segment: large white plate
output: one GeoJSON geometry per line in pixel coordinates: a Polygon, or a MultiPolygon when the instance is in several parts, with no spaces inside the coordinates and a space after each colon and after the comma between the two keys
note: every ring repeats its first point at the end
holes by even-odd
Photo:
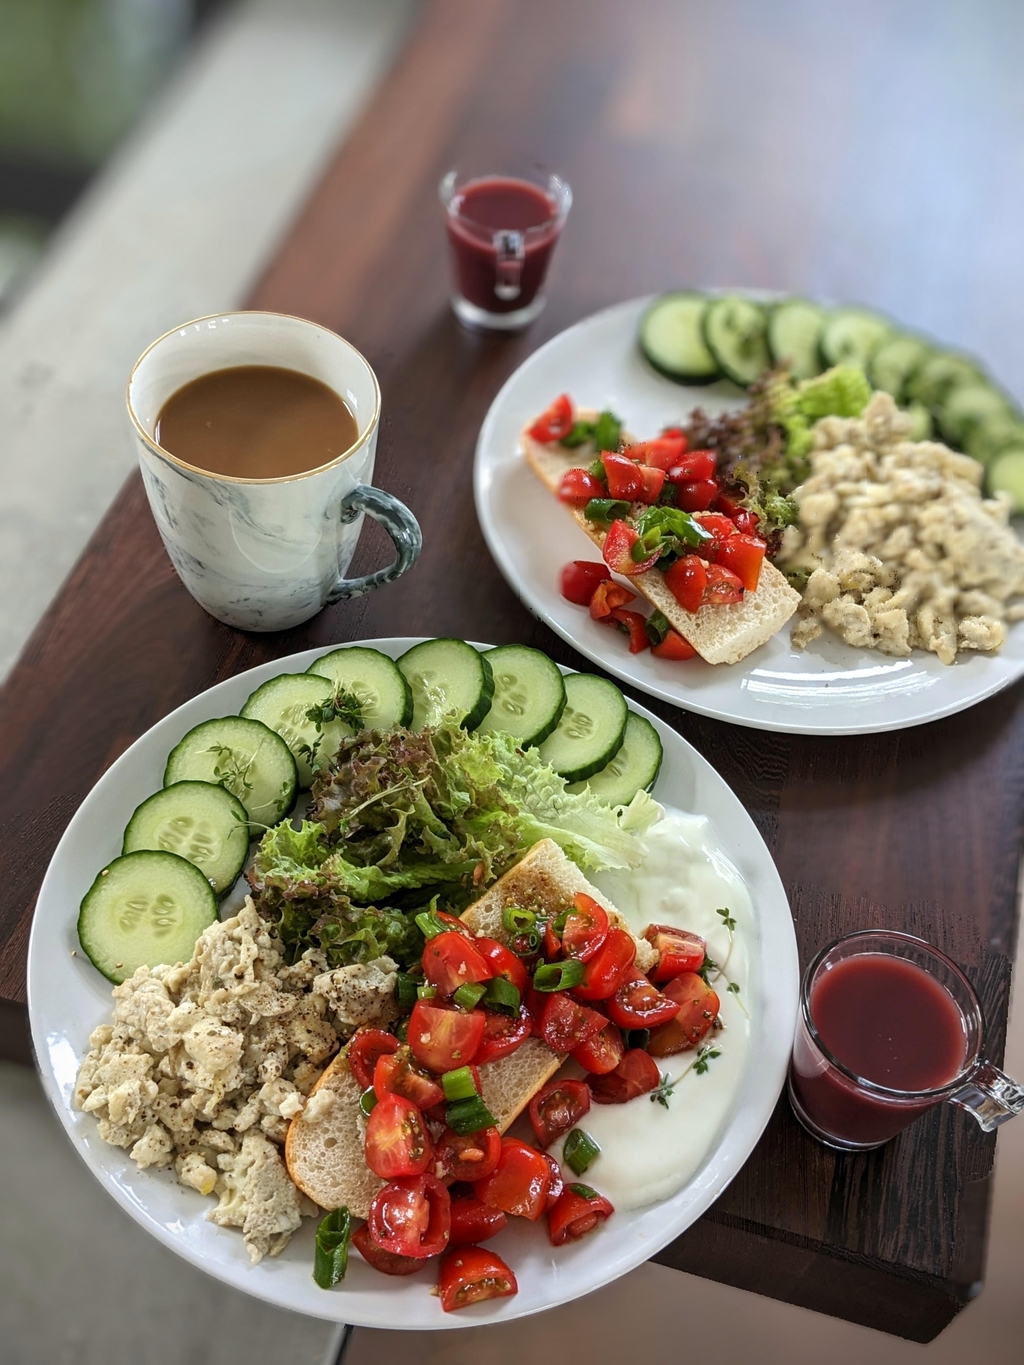
{"type": "MultiPolygon", "coordinates": [[[[237,712],[255,686],[280,673],[304,671],[324,650],[311,650],[258,667],[209,689],[160,721],[114,763],[78,809],[55,852],[39,894],[29,948],[28,995],[32,1035],[45,1090],[80,1155],[105,1188],[136,1221],[174,1251],[226,1283],[276,1305],[318,1317],[381,1328],[437,1329],[506,1320],[552,1307],[596,1289],[646,1260],[698,1219],[734,1177],[759,1139],[782,1087],[795,1021],[799,966],[790,911],[777,870],[753,822],[725,782],[695,750],[655,717],[648,716],[661,735],[666,759],[655,792],[663,801],[710,817],[718,843],[744,876],[751,893],[759,936],[751,956],[752,1040],[743,1081],[719,1139],[692,1180],[672,1200],[617,1216],[607,1228],[578,1244],[553,1250],[541,1229],[519,1221],[492,1243],[516,1270],[520,1294],[446,1315],[429,1291],[430,1273],[408,1279],[382,1277],[353,1253],[343,1287],[325,1293],[312,1282],[313,1224],[310,1220],[281,1256],[251,1268],[239,1233],[205,1221],[213,1202],[176,1184],[171,1174],[139,1171],[124,1152],[99,1140],[95,1118],[73,1110],[70,1097],[91,1029],[110,1018],[110,987],[77,948],[76,922],[79,904],[99,868],[120,852],[122,830],[138,803],[161,786],[166,754],[197,722],[237,712]]],[[[360,641],[397,658],[416,639],[360,641]]]]}
{"type": "Polygon", "coordinates": [[[475,485],[477,513],[488,545],[507,582],[533,612],[585,656],[638,689],[692,711],[756,728],[794,733],[849,734],[898,729],[944,717],[981,701],[1024,675],[1024,622],[1011,628],[1004,648],[995,655],[965,654],[951,667],[922,650],[900,659],[848,646],[828,631],[801,653],[790,645],[788,626],[739,664],[711,666],[696,658],[681,664],[655,658],[648,652],[630,656],[623,636],[591,620],[586,611],[564,600],[558,590],[558,572],[568,560],[596,558],[595,546],[526,466],[519,450],[520,430],[561,392],[568,392],[581,407],[612,407],[638,437],[645,437],[686,416],[695,405],[717,414],[742,402],[735,387],[725,382],[705,387],[684,387],[662,378],[645,363],[636,344],[637,323],[650,298],[625,302],[589,317],[547,342],[512,375],[494,400],[481,430],[476,450],[475,485]]]}

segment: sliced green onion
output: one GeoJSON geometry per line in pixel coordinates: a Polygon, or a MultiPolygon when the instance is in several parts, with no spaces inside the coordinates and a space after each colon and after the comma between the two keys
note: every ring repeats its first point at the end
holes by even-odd
{"type": "Polygon", "coordinates": [[[599,459],[595,459],[587,468],[587,472],[593,477],[598,479],[604,483],[607,479],[607,474],[603,462],[599,459]]]}
{"type": "Polygon", "coordinates": [[[584,509],[584,515],[587,520],[598,522],[607,522],[626,517],[629,513],[632,504],[622,500],[596,498],[589,500],[584,509]]]}
{"type": "Polygon", "coordinates": [[[581,1183],[574,1183],[568,1187],[572,1192],[585,1199],[590,1200],[597,1199],[601,1197],[593,1188],[581,1183]]]}
{"type": "Polygon", "coordinates": [[[654,645],[661,644],[668,632],[672,627],[666,616],[659,610],[655,610],[645,621],[645,630],[649,640],[654,645]]]}
{"type": "Polygon", "coordinates": [[[573,908],[566,908],[557,915],[552,922],[552,928],[556,934],[561,935],[564,931],[568,918],[573,912],[573,908]]]}
{"type": "Polygon", "coordinates": [[[406,973],[400,971],[396,976],[395,998],[398,1005],[403,1010],[411,1008],[417,998],[417,983],[415,979],[406,973]]]}
{"type": "Polygon", "coordinates": [[[638,1049],[646,1049],[648,1043],[650,1039],[650,1029],[640,1028],[638,1029],[626,1030],[623,1035],[625,1046],[627,1050],[638,1049]]]}
{"type": "Polygon", "coordinates": [[[434,998],[437,993],[434,986],[428,984],[424,984],[417,987],[417,998],[421,1000],[434,998]]]}
{"type": "Polygon", "coordinates": [[[572,989],[582,983],[585,973],[585,964],[576,959],[568,959],[555,963],[546,963],[537,967],[533,979],[533,986],[538,991],[548,993],[572,989]]]}
{"type": "Polygon", "coordinates": [[[484,1007],[496,1012],[518,1015],[521,1002],[520,990],[504,976],[496,976],[488,983],[482,998],[484,1007]]]}
{"type": "Polygon", "coordinates": [[[426,939],[430,939],[442,933],[447,932],[448,927],[430,910],[421,912],[415,916],[415,923],[420,929],[426,939]]]}
{"type": "Polygon", "coordinates": [[[534,929],[536,924],[536,914],[532,911],[511,905],[504,907],[502,913],[502,923],[506,931],[511,934],[517,934],[534,929]]]}
{"type": "Polygon", "coordinates": [[[519,957],[531,957],[537,954],[540,948],[541,940],[539,933],[534,929],[517,934],[511,942],[512,949],[519,957]]]}
{"type": "Polygon", "coordinates": [[[648,547],[642,539],[638,539],[632,546],[630,550],[630,557],[633,562],[639,563],[650,557],[655,547],[654,546],[648,547]]]}
{"type": "Polygon", "coordinates": [[[470,1098],[459,1100],[446,1105],[446,1122],[455,1133],[461,1136],[489,1127],[496,1127],[496,1121],[478,1094],[470,1098]]]}
{"type": "Polygon", "coordinates": [[[359,1106],[364,1115],[368,1117],[378,1101],[375,1089],[371,1086],[362,1092],[359,1102],[359,1106]]]}
{"type": "Polygon", "coordinates": [[[473,1074],[469,1066],[464,1066],[444,1073],[441,1078],[445,1099],[450,1102],[473,1099],[479,1095],[473,1074]]]}
{"type": "Polygon", "coordinates": [[[409,1024],[409,1018],[405,1018],[395,1025],[395,1033],[401,1042],[406,1042],[409,1024]]]}
{"type": "Polygon", "coordinates": [[[342,1207],[328,1213],[317,1227],[313,1272],[313,1277],[318,1286],[325,1289],[331,1288],[344,1279],[347,1269],[348,1249],[353,1223],[346,1207],[342,1207]]]}
{"type": "Polygon", "coordinates": [[[468,1011],[473,1009],[485,994],[487,987],[482,983],[466,983],[456,989],[452,997],[455,1004],[460,1008],[468,1011]]]}
{"type": "Polygon", "coordinates": [[[566,1136],[563,1148],[563,1158],[576,1175],[582,1175],[593,1161],[600,1153],[600,1146],[581,1128],[575,1128],[566,1136]]]}

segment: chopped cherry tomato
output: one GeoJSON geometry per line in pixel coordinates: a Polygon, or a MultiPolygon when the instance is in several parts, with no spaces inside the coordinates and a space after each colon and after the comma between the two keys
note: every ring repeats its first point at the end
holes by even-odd
{"type": "Polygon", "coordinates": [[[429,1000],[418,1000],[412,1010],[406,1039],[417,1061],[431,1071],[439,1074],[468,1064],[474,1060],[484,1033],[486,1019],[483,1011],[477,1009],[468,1012],[456,1010],[429,1000]]]}
{"type": "Polygon", "coordinates": [[[432,912],[435,918],[448,926],[451,930],[475,941],[476,936],[466,923],[457,917],[446,912],[436,910],[432,912]]]}
{"type": "Polygon", "coordinates": [[[566,956],[585,962],[590,960],[597,952],[605,940],[609,929],[609,920],[606,910],[593,898],[585,893],[579,892],[574,895],[574,909],[568,914],[561,936],[561,947],[566,956]]]}
{"type": "Polygon", "coordinates": [[[632,549],[640,541],[637,532],[623,519],[613,521],[607,533],[602,549],[605,562],[612,571],[628,576],[633,576],[647,571],[655,565],[658,557],[657,553],[638,561],[633,558],[632,549]]]}
{"type": "Polygon", "coordinates": [[[579,1080],[563,1079],[550,1082],[539,1090],[532,1098],[529,1105],[529,1118],[540,1145],[546,1148],[574,1127],[590,1107],[590,1092],[585,1082],[579,1080]]]}
{"type": "Polygon", "coordinates": [[[561,394],[550,406],[528,429],[528,435],[538,442],[547,444],[561,439],[571,431],[574,423],[573,409],[571,400],[567,394],[561,394]]]}
{"type": "Polygon", "coordinates": [[[713,479],[716,467],[716,457],[713,451],[698,450],[684,454],[668,468],[668,477],[671,482],[679,484],[708,481],[713,479]]]}
{"type": "Polygon", "coordinates": [[[738,531],[744,534],[757,535],[759,520],[757,514],[746,508],[740,508],[733,515],[733,519],[738,531]]]}
{"type": "Polygon", "coordinates": [[[455,1249],[443,1257],[440,1264],[438,1283],[439,1297],[443,1311],[450,1312],[478,1302],[495,1298],[515,1295],[519,1290],[514,1274],[499,1256],[481,1247],[468,1246],[455,1249]]]}
{"type": "Polygon", "coordinates": [[[365,1142],[365,1160],[371,1171],[385,1180],[421,1175],[426,1170],[433,1157],[433,1146],[422,1115],[413,1103],[398,1094],[387,1094],[375,1104],[368,1117],[365,1142]]]}
{"type": "Polygon", "coordinates": [[[350,1069],[361,1089],[365,1090],[373,1084],[376,1062],[380,1056],[394,1054],[400,1046],[400,1040],[393,1035],[382,1030],[364,1027],[357,1030],[349,1043],[346,1058],[350,1069]]]}
{"type": "Polygon", "coordinates": [[[607,497],[607,490],[604,484],[596,477],[583,468],[570,468],[562,477],[557,492],[558,498],[567,503],[581,507],[586,505],[591,499],[607,497]]]}
{"type": "Polygon", "coordinates": [[[582,606],[589,606],[595,590],[601,582],[611,580],[606,564],[588,561],[573,561],[562,568],[560,576],[560,594],[569,601],[582,606]]]}
{"type": "Polygon", "coordinates": [[[721,490],[715,504],[716,510],[721,512],[732,518],[741,510],[741,503],[733,496],[721,490]]]}
{"type": "Polygon", "coordinates": [[[639,498],[643,490],[644,482],[639,466],[626,456],[612,452],[603,452],[600,457],[604,468],[607,482],[608,496],[614,499],[619,499],[631,502],[639,498]]]}
{"type": "Polygon", "coordinates": [[[665,984],[664,993],[680,1005],[679,1011],[675,1018],[652,1031],[647,1048],[652,1056],[668,1056],[695,1047],[712,1027],[719,1013],[720,1001],[716,992],[696,973],[684,973],[665,984]]]}
{"type": "Polygon", "coordinates": [[[485,1023],[483,1037],[475,1055],[475,1064],[482,1065],[512,1054],[532,1033],[532,1018],[528,1007],[523,1004],[517,1017],[501,1013],[485,1011],[485,1023]]]}
{"type": "Polygon", "coordinates": [[[657,990],[646,977],[638,976],[620,986],[608,1002],[608,1012],[612,1022],[625,1029],[644,1028],[653,1028],[670,1020],[680,1011],[678,1003],[657,990]]]}
{"type": "Polygon", "coordinates": [[[507,1216],[502,1210],[492,1208],[470,1193],[451,1199],[451,1225],[449,1247],[476,1244],[487,1240],[503,1230],[507,1224],[507,1216]]]}
{"type": "Polygon", "coordinates": [[[370,1205],[367,1223],[371,1240],[383,1250],[399,1256],[408,1256],[420,1259],[440,1254],[447,1245],[450,1228],[450,1197],[446,1188],[432,1175],[423,1174],[416,1177],[394,1180],[384,1186],[375,1196],[370,1205]]]}
{"type": "Polygon", "coordinates": [[[731,569],[739,579],[744,589],[754,592],[758,585],[761,569],[767,547],[766,542],[759,537],[738,532],[720,546],[717,556],[717,563],[731,569]]]}
{"type": "MultiPolygon", "coordinates": [[[[662,435],[667,436],[681,437],[686,444],[687,440],[685,430],[680,426],[668,426],[663,428],[662,435]]],[[[688,448],[684,443],[684,449],[688,448]]]]}
{"type": "Polygon", "coordinates": [[[474,941],[455,931],[446,931],[428,940],[422,953],[422,965],[426,979],[440,994],[448,996],[454,993],[460,986],[490,980],[492,973],[487,962],[475,945],[474,941]]]}
{"type": "Polygon", "coordinates": [[[516,987],[521,996],[527,988],[528,980],[526,969],[521,959],[503,944],[494,939],[480,936],[475,939],[475,947],[487,964],[491,977],[503,977],[516,987]]]}
{"type": "Polygon", "coordinates": [[[642,490],[638,495],[638,500],[649,505],[657,502],[665,483],[665,474],[663,470],[646,465],[638,466],[642,481],[642,490]]]}
{"type": "Polygon", "coordinates": [[[627,448],[627,454],[633,458],[642,461],[648,466],[666,472],[682,461],[687,447],[686,437],[681,434],[671,434],[667,432],[660,437],[646,442],[638,443],[627,448]]]}
{"type": "Polygon", "coordinates": [[[695,551],[707,560],[715,561],[720,547],[727,540],[738,534],[735,524],[731,518],[719,512],[704,512],[695,514],[694,519],[711,535],[711,539],[702,543],[695,551]]]}
{"type": "Polygon", "coordinates": [[[627,1051],[614,1071],[593,1077],[588,1081],[594,1102],[605,1104],[625,1103],[656,1088],[661,1078],[659,1070],[652,1057],[643,1049],[635,1048],[627,1051]]]}
{"type": "Polygon", "coordinates": [[[553,917],[547,921],[544,928],[543,951],[548,961],[554,961],[562,956],[562,948],[560,936],[555,927],[555,922],[553,917]]]}
{"type": "Polygon", "coordinates": [[[462,1136],[446,1128],[438,1139],[435,1150],[437,1179],[473,1182],[491,1174],[497,1166],[501,1151],[501,1138],[496,1128],[490,1127],[462,1136]]]}
{"type": "Polygon", "coordinates": [[[569,1186],[564,1191],[549,1215],[549,1236],[553,1245],[558,1246],[580,1238],[591,1231],[615,1211],[612,1205],[604,1196],[596,1195],[592,1198],[577,1192],[587,1186],[569,1186]]]}
{"type": "Polygon", "coordinates": [[[702,964],[706,955],[706,943],[700,936],[672,926],[652,924],[644,930],[644,938],[659,952],[659,961],[648,974],[654,982],[667,981],[683,973],[694,973],[702,964]]]}
{"type": "Polygon", "coordinates": [[[666,585],[684,610],[695,614],[703,603],[707,582],[707,566],[702,558],[695,554],[686,554],[671,565],[664,575],[666,585]]]}
{"type": "Polygon", "coordinates": [[[364,1259],[375,1269],[385,1274],[396,1276],[409,1275],[422,1269],[427,1261],[423,1258],[398,1255],[387,1251],[377,1245],[370,1236],[368,1225],[363,1223],[352,1234],[352,1241],[364,1259]]]}
{"type": "MultiPolygon", "coordinates": [[[[548,1153],[542,1153],[548,1163],[549,1173],[549,1180],[545,1198],[545,1209],[549,1213],[563,1192],[564,1184],[560,1167],[555,1158],[548,1153]]],[[[589,1104],[589,1091],[588,1093],[588,1106],[589,1104]]]]}
{"type": "Polygon", "coordinates": [[[583,982],[572,992],[580,1000],[605,1000],[612,996],[624,980],[632,977],[636,950],[632,936],[624,930],[614,927],[609,929],[607,936],[598,953],[586,964],[583,982]]]}
{"type": "Polygon", "coordinates": [[[712,479],[704,480],[678,483],[676,486],[678,490],[676,500],[677,506],[688,512],[704,511],[710,508],[718,496],[718,483],[712,479]]]}
{"type": "Polygon", "coordinates": [[[733,571],[721,564],[708,564],[707,569],[707,584],[704,594],[704,603],[714,605],[728,605],[742,600],[744,589],[741,580],[733,571]]]}
{"type": "Polygon", "coordinates": [[[389,1093],[404,1097],[423,1112],[444,1101],[444,1094],[441,1086],[415,1064],[411,1051],[408,1047],[403,1047],[395,1054],[379,1056],[374,1070],[373,1087],[379,1102],[389,1093]]]}
{"type": "Polygon", "coordinates": [[[653,655],[675,661],[687,660],[696,656],[697,652],[694,647],[677,632],[673,629],[669,629],[660,644],[651,646],[651,651],[653,655]]]}
{"type": "Polygon", "coordinates": [[[553,1051],[564,1054],[572,1051],[607,1025],[605,1016],[573,1000],[563,991],[549,993],[540,1022],[540,1035],[553,1051]]]}
{"type": "Polygon", "coordinates": [[[625,606],[636,599],[636,594],[610,579],[600,582],[594,591],[589,606],[590,616],[595,620],[601,620],[609,616],[612,610],[625,606]]]}
{"type": "Polygon", "coordinates": [[[573,1050],[572,1058],[587,1071],[593,1074],[602,1075],[614,1070],[621,1060],[625,1052],[625,1046],[622,1034],[617,1026],[609,1022],[605,1028],[573,1050]]]}
{"type": "Polygon", "coordinates": [[[536,1222],[544,1211],[550,1172],[545,1156],[519,1139],[504,1136],[501,1141],[501,1152],[496,1170],[490,1175],[474,1184],[474,1194],[490,1207],[500,1209],[511,1215],[524,1217],[536,1222]]]}
{"type": "Polygon", "coordinates": [[[616,624],[620,630],[628,636],[630,654],[637,654],[648,648],[650,643],[646,631],[645,619],[640,613],[621,608],[616,608],[610,614],[607,622],[616,624]]]}

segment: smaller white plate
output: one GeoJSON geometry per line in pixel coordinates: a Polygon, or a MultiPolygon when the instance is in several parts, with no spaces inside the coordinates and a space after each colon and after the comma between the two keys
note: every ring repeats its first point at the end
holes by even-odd
{"type": "Polygon", "coordinates": [[[481,430],[476,450],[475,491],[478,518],[492,554],[510,586],[533,612],[586,657],[638,689],[691,711],[755,728],[793,733],[848,734],[895,730],[941,718],[981,701],[1024,675],[1024,621],[1010,628],[1005,646],[995,655],[964,654],[950,667],[922,650],[900,659],[848,646],[829,631],[801,652],[791,647],[789,625],[739,664],[711,666],[698,659],[675,663],[644,653],[629,655],[623,635],[591,620],[586,610],[562,599],[558,586],[559,569],[572,559],[598,559],[599,551],[528,468],[518,446],[521,429],[559,394],[567,391],[580,407],[612,408],[638,437],[648,437],[700,406],[715,414],[738,406],[742,400],[731,383],[689,388],[663,379],[644,362],[636,342],[638,320],[651,298],[631,300],[591,316],[553,338],[519,367],[496,396],[481,430]]]}

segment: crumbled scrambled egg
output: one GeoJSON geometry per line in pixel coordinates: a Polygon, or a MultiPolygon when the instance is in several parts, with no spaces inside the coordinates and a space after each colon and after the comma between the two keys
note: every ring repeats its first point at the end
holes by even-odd
{"type": "Polygon", "coordinates": [[[982,465],[937,443],[907,441],[912,419],[899,411],[889,395],[877,392],[860,419],[824,418],[816,424],[810,476],[794,494],[800,509],[799,524],[787,530],[778,567],[811,571],[791,639],[800,649],[830,626],[849,644],[902,657],[919,647],[936,653],[943,663],[953,663],[959,650],[996,650],[1004,643],[1007,623],[1023,617],[1024,606],[1009,601],[1024,592],[1024,548],[1009,525],[1009,503],[1001,497],[983,500],[980,490],[982,465]]]}

